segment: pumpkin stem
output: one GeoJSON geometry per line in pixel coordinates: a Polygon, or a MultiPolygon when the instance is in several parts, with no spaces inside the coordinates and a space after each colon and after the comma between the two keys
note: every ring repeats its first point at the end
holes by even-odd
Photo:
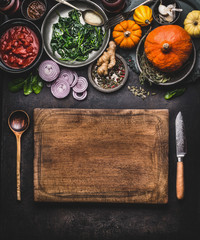
{"type": "Polygon", "coordinates": [[[151,24],[151,23],[147,18],[145,21],[146,24],[151,24]]]}
{"type": "Polygon", "coordinates": [[[164,43],[162,47],[162,51],[165,53],[169,52],[170,48],[170,47],[169,43],[164,43]]]}
{"type": "Polygon", "coordinates": [[[130,31],[125,31],[124,34],[125,37],[129,37],[131,33],[130,31]]]}
{"type": "Polygon", "coordinates": [[[194,21],[194,25],[197,26],[198,24],[198,22],[196,21],[194,21]]]}

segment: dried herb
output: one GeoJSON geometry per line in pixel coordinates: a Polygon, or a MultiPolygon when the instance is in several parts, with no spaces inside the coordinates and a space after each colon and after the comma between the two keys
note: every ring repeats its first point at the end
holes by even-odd
{"type": "Polygon", "coordinates": [[[165,73],[162,72],[155,68],[148,60],[144,52],[143,54],[140,58],[140,66],[142,70],[141,74],[139,76],[139,80],[141,84],[145,84],[143,83],[148,79],[152,81],[157,84],[161,83],[165,83],[169,81],[170,81],[171,78],[169,74],[165,73]]]}
{"type": "Polygon", "coordinates": [[[166,93],[165,95],[165,99],[168,100],[175,97],[180,96],[186,91],[186,88],[179,88],[181,89],[176,89],[172,91],[166,93]]]}

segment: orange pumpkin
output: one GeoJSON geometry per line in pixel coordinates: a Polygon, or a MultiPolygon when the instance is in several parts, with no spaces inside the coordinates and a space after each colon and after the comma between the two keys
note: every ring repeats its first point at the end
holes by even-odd
{"type": "Polygon", "coordinates": [[[193,47],[192,43],[191,38],[187,32],[181,27],[177,25],[164,25],[157,28],[150,32],[146,38],[144,45],[145,52],[148,59],[153,65],[159,69],[164,72],[173,72],[181,68],[182,65],[187,61],[189,57],[193,47]]]}
{"type": "Polygon", "coordinates": [[[115,26],[112,34],[113,36],[113,38],[116,44],[120,46],[122,48],[129,49],[135,47],[141,39],[142,33],[141,27],[132,20],[125,20],[115,26]]]}

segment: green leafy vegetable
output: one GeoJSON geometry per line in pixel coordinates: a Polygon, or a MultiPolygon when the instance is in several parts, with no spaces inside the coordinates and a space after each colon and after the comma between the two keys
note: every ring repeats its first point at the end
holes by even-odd
{"type": "Polygon", "coordinates": [[[39,94],[41,91],[43,87],[43,82],[40,78],[38,74],[32,75],[34,74],[30,73],[27,78],[23,79],[22,78],[16,79],[13,80],[9,82],[8,87],[10,91],[14,93],[19,91],[22,90],[23,90],[25,96],[30,95],[33,91],[35,94],[39,94]]]}
{"type": "Polygon", "coordinates": [[[24,95],[28,95],[32,93],[33,92],[32,85],[32,81],[31,83],[32,79],[32,73],[25,81],[23,91],[24,89],[24,95]]]}
{"type": "Polygon", "coordinates": [[[19,91],[22,90],[24,85],[25,79],[19,78],[20,79],[15,79],[9,82],[8,85],[9,90],[14,93],[19,91]]]}
{"type": "Polygon", "coordinates": [[[53,25],[53,32],[51,41],[50,45],[54,54],[56,53],[60,55],[60,59],[66,61],[84,61],[88,59],[90,53],[94,50],[98,50],[102,44],[104,37],[103,31],[101,27],[92,26],[88,24],[81,24],[80,19],[80,14],[77,10],[73,10],[69,12],[69,17],[66,18],[59,16],[59,22],[53,25]]]}
{"type": "Polygon", "coordinates": [[[167,100],[171,99],[171,98],[179,96],[183,94],[186,90],[186,88],[179,88],[181,89],[177,89],[166,93],[165,98],[167,100]]]}
{"type": "Polygon", "coordinates": [[[43,87],[43,82],[38,75],[34,76],[33,75],[32,82],[32,88],[35,94],[39,94],[43,87]]]}

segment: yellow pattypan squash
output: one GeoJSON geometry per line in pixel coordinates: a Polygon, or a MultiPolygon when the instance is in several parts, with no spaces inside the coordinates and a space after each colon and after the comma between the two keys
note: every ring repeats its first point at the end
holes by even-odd
{"type": "Polygon", "coordinates": [[[192,11],[187,15],[185,20],[184,21],[184,28],[188,33],[190,36],[195,37],[200,37],[200,11],[198,10],[194,10],[192,11]]]}

